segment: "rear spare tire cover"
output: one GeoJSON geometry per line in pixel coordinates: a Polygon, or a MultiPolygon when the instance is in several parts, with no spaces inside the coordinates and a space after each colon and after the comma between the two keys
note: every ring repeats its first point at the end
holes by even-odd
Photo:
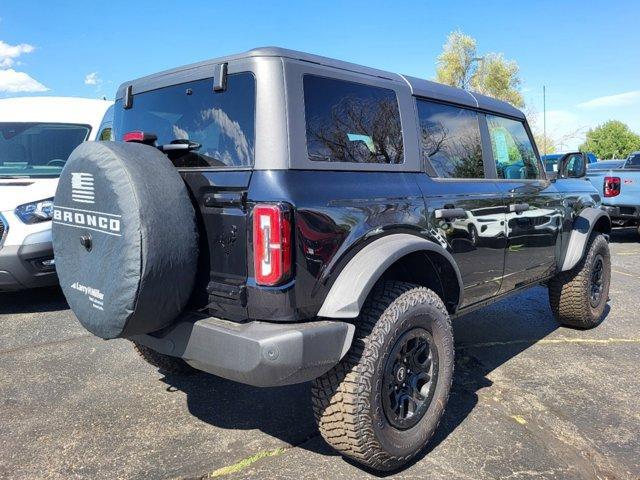
{"type": "Polygon", "coordinates": [[[62,289],[70,306],[83,326],[96,335],[106,339],[152,332],[170,325],[184,308],[192,291],[197,269],[197,230],[194,208],[183,180],[167,157],[154,147],[140,144],[115,142],[85,142],[72,152],[61,174],[54,201],[52,233],[56,266],[62,289]]]}

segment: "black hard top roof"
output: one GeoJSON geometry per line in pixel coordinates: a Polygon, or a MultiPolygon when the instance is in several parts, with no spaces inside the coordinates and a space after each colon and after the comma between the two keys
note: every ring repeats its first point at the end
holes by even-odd
{"type": "Polygon", "coordinates": [[[157,79],[169,76],[179,76],[181,82],[189,81],[188,75],[190,70],[196,71],[206,67],[222,63],[249,58],[260,57],[277,57],[303,61],[338,69],[345,70],[408,84],[413,95],[422,97],[450,102],[465,106],[486,110],[523,119],[525,118],[523,112],[507,103],[490,97],[419,78],[394,73],[317,55],[276,47],[260,47],[243,53],[216,58],[161,72],[124,83],[119,87],[116,98],[123,98],[125,86],[133,85],[133,91],[145,91],[144,85],[153,84],[157,79]]]}

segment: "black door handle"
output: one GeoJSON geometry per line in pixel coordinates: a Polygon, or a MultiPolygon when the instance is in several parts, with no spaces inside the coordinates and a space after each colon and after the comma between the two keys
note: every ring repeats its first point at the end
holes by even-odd
{"type": "Polygon", "coordinates": [[[515,204],[510,204],[509,207],[509,212],[521,213],[530,209],[530,208],[529,204],[525,203],[517,203],[515,204]]]}
{"type": "Polygon", "coordinates": [[[436,219],[446,219],[444,220],[458,219],[467,218],[466,210],[459,208],[445,208],[441,209],[436,209],[434,212],[436,219]]]}

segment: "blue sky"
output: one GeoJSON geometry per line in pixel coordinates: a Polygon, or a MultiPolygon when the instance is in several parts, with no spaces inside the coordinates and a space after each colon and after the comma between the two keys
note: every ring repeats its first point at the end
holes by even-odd
{"type": "Polygon", "coordinates": [[[265,45],[275,45],[319,54],[430,79],[434,77],[435,61],[449,32],[458,28],[478,39],[479,53],[500,52],[520,65],[524,95],[532,118],[542,113],[542,84],[547,86],[547,129],[558,139],[578,131],[564,140],[564,149],[578,146],[585,130],[609,119],[620,119],[640,134],[640,3],[636,1],[547,1],[525,2],[504,1],[464,2],[453,1],[425,2],[325,1],[321,2],[165,1],[112,1],[108,2],[3,0],[0,4],[0,97],[30,94],[63,95],[112,98],[118,85],[125,80],[184,64],[265,45]]]}

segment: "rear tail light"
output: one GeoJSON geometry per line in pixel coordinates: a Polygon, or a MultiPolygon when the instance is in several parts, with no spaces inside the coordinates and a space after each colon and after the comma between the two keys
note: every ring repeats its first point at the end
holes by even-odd
{"type": "Polygon", "coordinates": [[[621,179],[618,177],[605,176],[604,179],[604,186],[603,190],[604,194],[604,197],[614,197],[619,195],[621,190],[621,179]]]}
{"type": "Polygon", "coordinates": [[[286,280],[290,277],[292,267],[291,226],[291,216],[289,210],[279,205],[257,204],[253,210],[253,234],[254,256],[254,268],[256,281],[259,285],[270,286],[278,284],[286,280]]]}

